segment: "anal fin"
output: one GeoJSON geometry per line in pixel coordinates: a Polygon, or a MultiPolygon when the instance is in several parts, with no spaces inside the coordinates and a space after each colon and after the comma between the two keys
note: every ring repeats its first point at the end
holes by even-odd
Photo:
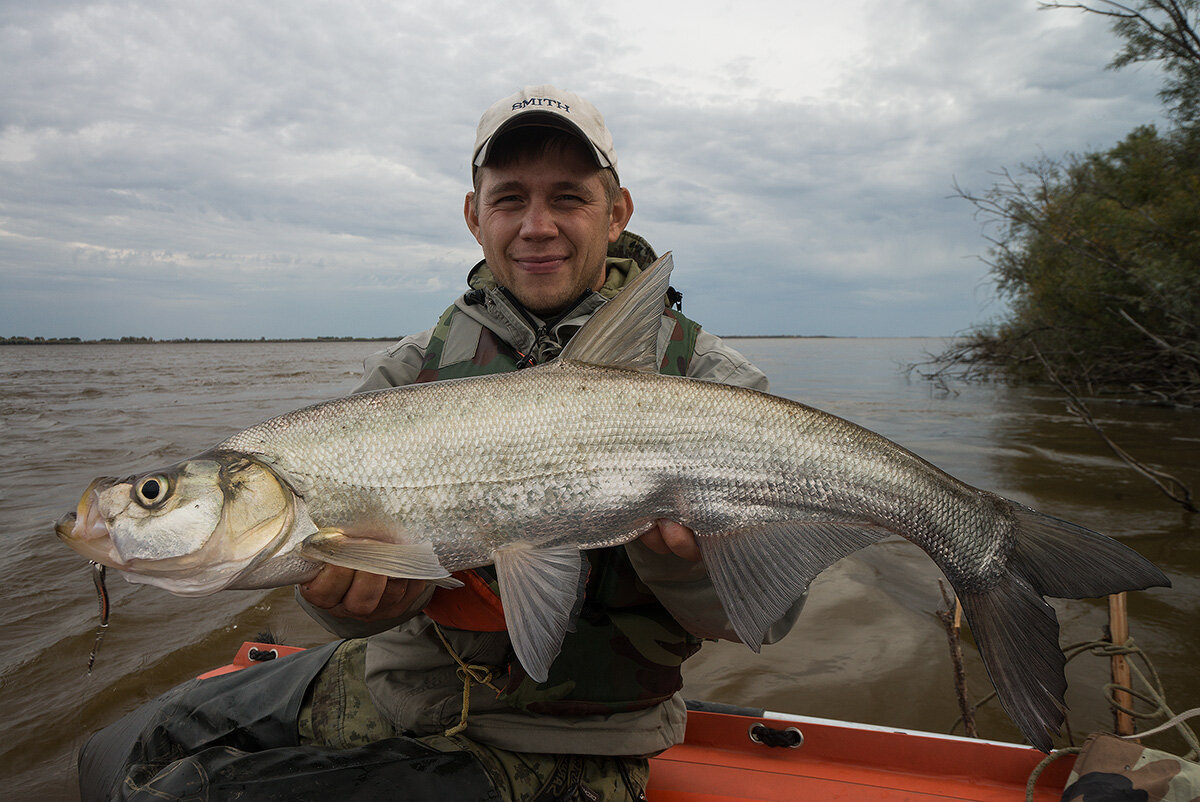
{"type": "Polygon", "coordinates": [[[512,545],[497,550],[493,555],[508,632],[518,659],[528,675],[539,683],[547,679],[549,668],[559,651],[580,597],[588,562],[577,546],[539,548],[521,545],[512,545]]]}
{"type": "Polygon", "coordinates": [[[741,640],[757,653],[769,628],[789,610],[819,573],[842,558],[889,535],[886,530],[857,523],[796,521],[791,520],[765,524],[724,532],[700,535],[697,539],[703,559],[727,615],[741,640]]]}
{"type": "Polygon", "coordinates": [[[427,543],[409,544],[398,544],[346,535],[338,530],[322,529],[304,540],[296,550],[306,559],[397,578],[420,579],[427,580],[440,587],[453,588],[461,587],[462,583],[452,577],[441,564],[431,544],[427,543]]]}

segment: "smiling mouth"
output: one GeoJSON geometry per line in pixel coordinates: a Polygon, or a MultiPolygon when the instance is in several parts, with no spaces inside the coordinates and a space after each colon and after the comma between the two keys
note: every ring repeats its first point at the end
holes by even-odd
{"type": "Polygon", "coordinates": [[[557,256],[551,257],[534,257],[516,258],[513,260],[518,267],[527,272],[536,274],[543,273],[551,273],[556,271],[562,267],[567,261],[567,257],[557,256]]]}

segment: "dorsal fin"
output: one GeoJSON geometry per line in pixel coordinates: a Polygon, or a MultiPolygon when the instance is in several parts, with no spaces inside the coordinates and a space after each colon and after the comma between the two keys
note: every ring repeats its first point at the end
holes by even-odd
{"type": "Polygon", "coordinates": [[[659,369],[656,348],[670,275],[673,266],[671,253],[667,252],[596,312],[574,336],[560,354],[560,358],[597,365],[625,368],[654,373],[659,369]]]}

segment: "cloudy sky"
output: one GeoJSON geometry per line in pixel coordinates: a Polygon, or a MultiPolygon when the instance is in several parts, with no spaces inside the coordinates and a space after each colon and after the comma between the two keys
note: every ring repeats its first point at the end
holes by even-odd
{"type": "Polygon", "coordinates": [[[426,328],[460,289],[479,251],[460,216],[475,125],[484,108],[525,84],[552,83],[585,96],[602,109],[616,140],[623,180],[636,201],[631,228],[676,257],[675,285],[685,293],[684,311],[718,334],[952,335],[1001,312],[980,257],[988,246],[967,202],[952,197],[955,182],[974,191],[990,187],[996,170],[1070,152],[1110,146],[1139,124],[1160,120],[1155,69],[1105,70],[1118,44],[1102,18],[1071,11],[1037,11],[1037,0],[772,0],[768,2],[485,2],[378,0],[153,2],[149,0],[0,0],[0,336],[304,337],[345,335],[391,337],[426,328]]]}

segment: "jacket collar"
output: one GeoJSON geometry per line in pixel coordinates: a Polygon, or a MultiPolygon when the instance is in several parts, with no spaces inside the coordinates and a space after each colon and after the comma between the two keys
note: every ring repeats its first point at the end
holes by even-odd
{"type": "Polygon", "coordinates": [[[571,308],[548,322],[526,309],[509,293],[500,287],[485,260],[478,262],[468,274],[467,283],[472,289],[454,302],[458,308],[523,354],[528,354],[537,362],[547,361],[557,355],[573,335],[594,312],[636,278],[656,257],[652,247],[640,236],[626,230],[608,250],[605,281],[599,290],[584,293],[571,308]]]}

